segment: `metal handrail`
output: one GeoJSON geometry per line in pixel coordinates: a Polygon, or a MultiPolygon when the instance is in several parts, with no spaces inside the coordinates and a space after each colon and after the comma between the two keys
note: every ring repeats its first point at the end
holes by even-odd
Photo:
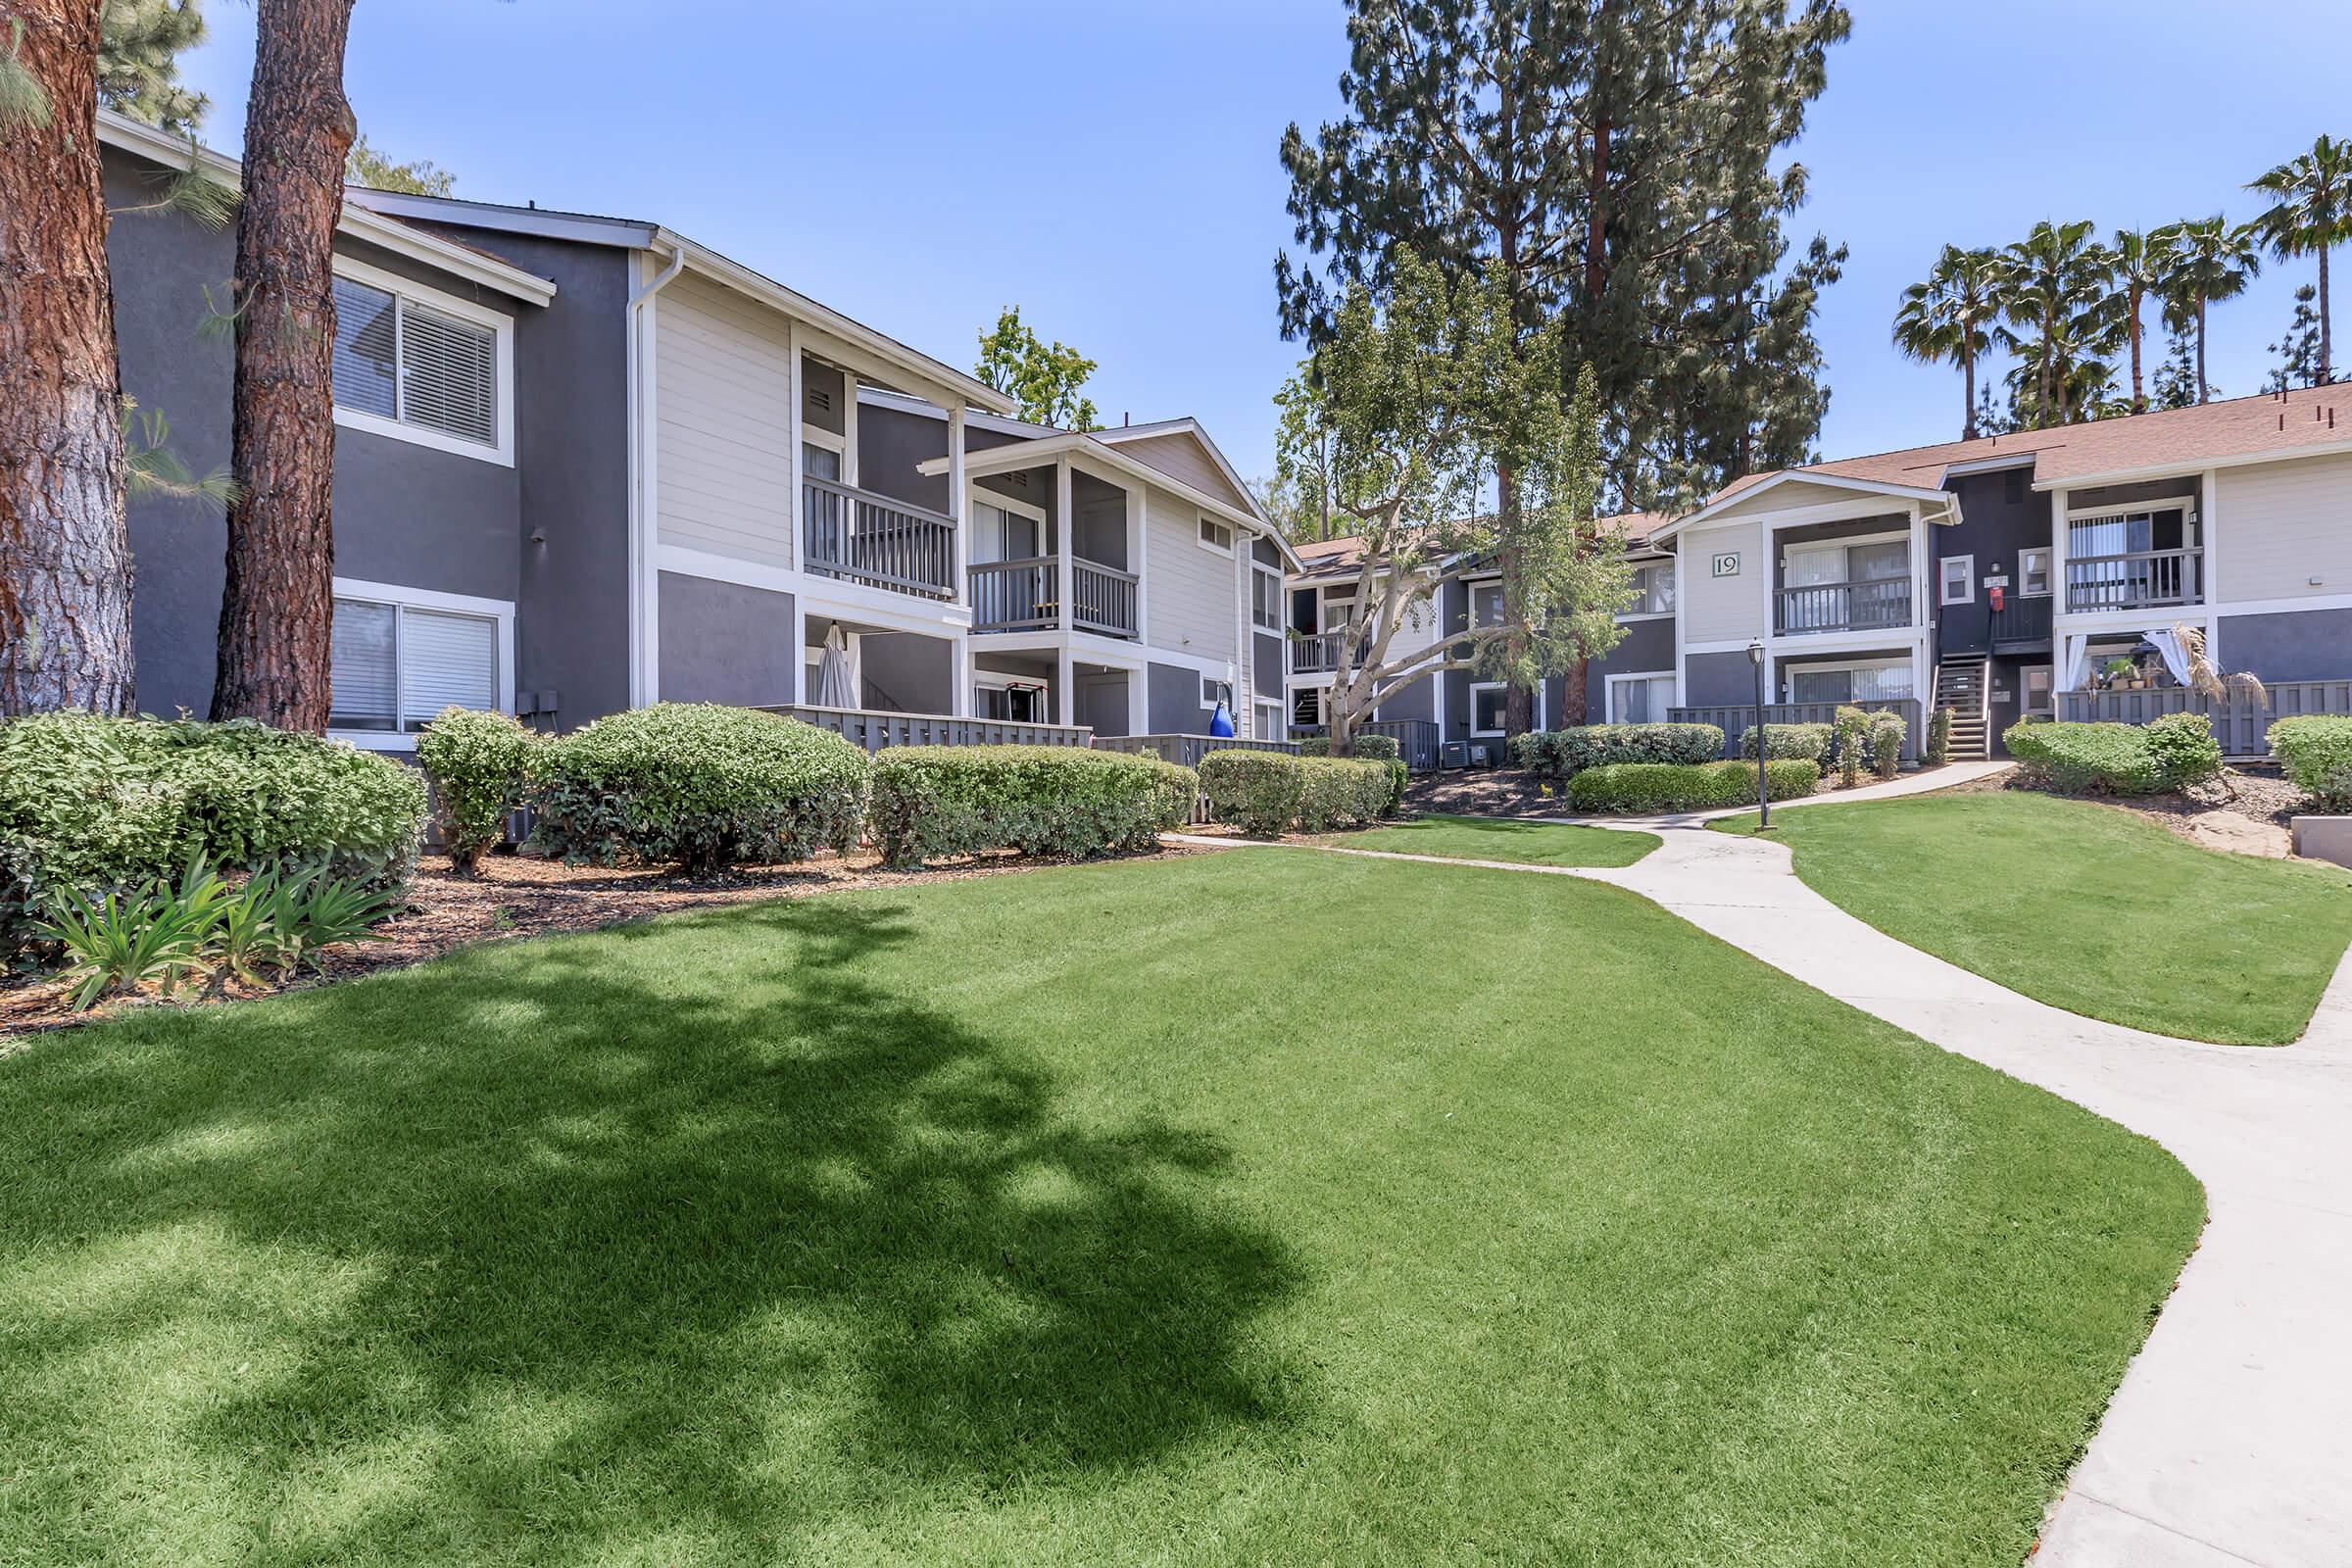
{"type": "Polygon", "coordinates": [[[1780,634],[1896,628],[1909,625],[1912,618],[1912,585],[1908,576],[1784,587],[1776,591],[1776,632],[1780,634]]]}
{"type": "Polygon", "coordinates": [[[2067,607],[2070,612],[2133,609],[2199,602],[2202,598],[2201,546],[2073,558],[2067,560],[2067,607]]]}
{"type": "Polygon", "coordinates": [[[919,597],[943,599],[953,598],[956,528],[953,518],[884,496],[814,476],[804,476],[802,543],[806,569],[919,597]]]}

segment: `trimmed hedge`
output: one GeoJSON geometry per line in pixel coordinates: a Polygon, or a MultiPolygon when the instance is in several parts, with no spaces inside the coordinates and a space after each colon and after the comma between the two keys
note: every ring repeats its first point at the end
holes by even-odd
{"type": "Polygon", "coordinates": [[[2146,745],[2157,766],[2159,787],[2170,790],[2219,777],[2225,764],[2220,744],[2213,734],[2210,719],[2206,714],[2186,711],[2162,715],[2145,726],[2146,745]]]}
{"type": "MultiPolygon", "coordinates": [[[[1674,811],[1738,807],[1757,801],[1757,764],[1751,761],[1721,760],[1700,764],[1627,763],[1605,765],[1579,772],[1569,783],[1570,798],[1578,810],[1592,813],[1674,811]]],[[[1799,798],[1814,793],[1821,775],[1818,765],[1808,759],[1764,761],[1765,786],[1772,801],[1799,798]]]]}
{"type": "Polygon", "coordinates": [[[1880,780],[1891,781],[1899,775],[1902,747],[1907,733],[1907,723],[1898,713],[1888,710],[1879,710],[1872,714],[1868,731],[1870,760],[1880,780]]]}
{"type": "Polygon", "coordinates": [[[2308,715],[2279,719],[2268,731],[2268,743],[2291,780],[2325,812],[2352,812],[2352,717],[2308,715]]]}
{"type": "Polygon", "coordinates": [[[220,723],[57,712],[0,722],[0,953],[13,953],[38,940],[33,924],[49,915],[59,891],[70,887],[94,902],[177,876],[196,855],[220,868],[252,870],[277,866],[394,891],[413,872],[427,797],[418,773],[369,751],[243,719],[220,723]]]}
{"type": "Polygon", "coordinates": [[[1513,764],[1558,779],[1570,779],[1589,768],[1625,763],[1656,763],[1702,764],[1722,759],[1725,742],[1724,732],[1714,725],[1650,723],[1588,725],[1525,734],[1512,738],[1507,749],[1513,764]]]}
{"type": "MultiPolygon", "coordinates": [[[[1835,730],[1828,722],[1763,725],[1768,760],[1801,760],[1814,761],[1825,773],[1832,766],[1835,730]]],[[[1740,756],[1751,762],[1756,757],[1758,728],[1752,725],[1740,734],[1740,756]]]]}
{"type": "Polygon", "coordinates": [[[1287,831],[1317,832],[1375,820],[1391,810],[1398,762],[1294,756],[1282,753],[1227,750],[1208,753],[1200,769],[1200,788],[1208,797],[1213,816],[1257,837],[1276,837],[1287,831]]]}
{"type": "Polygon", "coordinates": [[[1948,707],[1936,707],[1931,714],[1923,759],[1931,765],[1939,766],[1948,762],[1955,710],[1948,707]]]}
{"type": "MultiPolygon", "coordinates": [[[[1401,757],[1400,743],[1395,736],[1377,733],[1363,733],[1355,738],[1353,757],[1361,760],[1394,760],[1401,757]]],[[[1310,736],[1299,739],[1298,756],[1313,758],[1330,756],[1330,741],[1328,736],[1310,736]]]]}
{"type": "Polygon", "coordinates": [[[714,705],[665,703],[608,716],[542,745],[535,753],[527,794],[537,815],[532,844],[570,862],[680,862],[693,874],[709,874],[736,862],[793,862],[826,847],[846,852],[856,847],[865,814],[871,768],[864,752],[834,733],[784,716],[714,705]]]}
{"type": "Polygon", "coordinates": [[[875,759],[870,818],[872,839],[888,864],[909,868],[929,858],[1009,847],[1027,854],[1076,858],[1155,847],[1158,832],[1185,825],[1199,785],[1194,771],[1151,756],[1064,747],[1007,745],[889,747],[875,759]]]}
{"type": "Polygon", "coordinates": [[[2222,770],[2221,751],[2205,714],[2184,712],[2165,715],[2143,727],[2120,722],[2034,722],[2011,726],[2002,739],[2031,785],[2063,793],[2132,795],[2162,793],[2217,776],[2222,770]]]}
{"type": "Polygon", "coordinates": [[[416,743],[417,760],[431,781],[436,821],[456,872],[470,873],[482,855],[503,841],[508,814],[520,804],[531,759],[540,738],[510,715],[451,707],[430,721],[416,743]]]}

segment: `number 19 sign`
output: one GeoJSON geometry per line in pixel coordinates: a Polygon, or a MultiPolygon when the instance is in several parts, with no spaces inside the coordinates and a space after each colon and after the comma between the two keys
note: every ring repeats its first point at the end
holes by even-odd
{"type": "Polygon", "coordinates": [[[1738,576],[1740,569],[1740,555],[1735,551],[1715,554],[1712,559],[1712,575],[1718,578],[1738,576]]]}

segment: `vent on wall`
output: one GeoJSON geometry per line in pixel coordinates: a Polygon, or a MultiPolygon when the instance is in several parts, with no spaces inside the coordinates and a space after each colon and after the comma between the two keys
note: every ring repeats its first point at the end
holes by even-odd
{"type": "Polygon", "coordinates": [[[808,398],[810,405],[821,412],[831,412],[834,406],[834,400],[829,389],[811,386],[807,389],[808,398]]]}
{"type": "Polygon", "coordinates": [[[1003,476],[1010,483],[1016,487],[1025,489],[1030,487],[1030,477],[1027,471],[1015,471],[1003,476]]]}

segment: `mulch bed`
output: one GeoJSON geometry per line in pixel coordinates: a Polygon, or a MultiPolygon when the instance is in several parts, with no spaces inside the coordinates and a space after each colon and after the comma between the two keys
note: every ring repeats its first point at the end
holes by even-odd
{"type": "Polygon", "coordinates": [[[1416,775],[1409,784],[1403,804],[1408,814],[1437,814],[1502,817],[1539,817],[1566,815],[1572,810],[1563,795],[1527,769],[1494,767],[1416,775]]]}
{"type": "MultiPolygon", "coordinates": [[[[445,857],[425,857],[410,888],[411,908],[376,928],[384,940],[343,946],[327,954],[324,970],[280,989],[292,990],[411,965],[479,943],[589,930],[662,914],[823,894],[999,876],[1069,862],[1001,854],[948,862],[917,872],[885,871],[875,856],[861,854],[846,858],[825,855],[799,865],[739,868],[717,878],[695,880],[670,867],[621,868],[578,866],[533,857],[501,854],[484,859],[477,877],[454,877],[445,857]]],[[[134,1005],[171,1004],[148,999],[104,1004],[82,1015],[67,1010],[67,985],[50,975],[0,976],[0,1038],[84,1022],[134,1005]]],[[[1173,858],[1215,851],[1166,845],[1156,857],[1173,858]]],[[[231,990],[230,999],[266,993],[231,990]]]]}

